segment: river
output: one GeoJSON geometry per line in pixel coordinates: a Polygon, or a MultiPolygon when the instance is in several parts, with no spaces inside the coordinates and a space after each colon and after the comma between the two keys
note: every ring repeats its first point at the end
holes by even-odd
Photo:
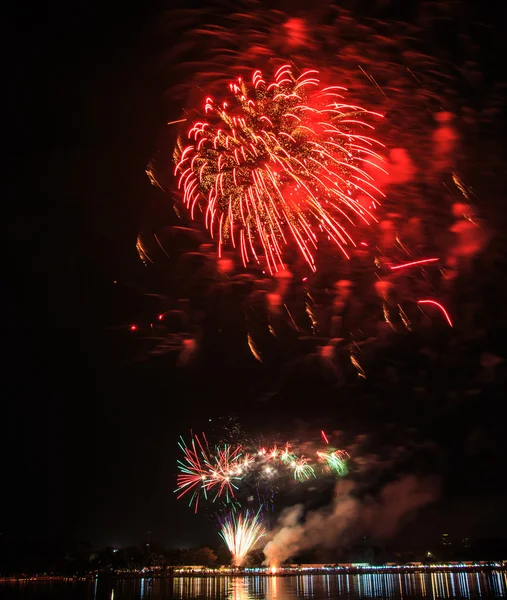
{"type": "Polygon", "coordinates": [[[263,575],[246,577],[223,576],[219,577],[190,577],[127,579],[104,581],[35,582],[31,581],[0,584],[0,599],[5,600],[186,600],[297,600],[301,599],[322,600],[390,599],[395,600],[507,598],[507,571],[444,573],[368,574],[337,574],[278,576],[263,575]]]}

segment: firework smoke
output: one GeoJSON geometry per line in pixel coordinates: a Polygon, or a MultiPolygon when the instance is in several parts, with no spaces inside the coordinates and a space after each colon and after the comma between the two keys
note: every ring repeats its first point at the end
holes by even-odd
{"type": "Polygon", "coordinates": [[[438,486],[436,481],[432,479],[419,480],[412,475],[386,485],[375,499],[371,498],[362,501],[355,495],[356,487],[353,482],[341,481],[337,484],[332,507],[308,513],[303,521],[303,507],[299,504],[287,510],[280,521],[281,526],[264,548],[265,563],[269,565],[280,565],[299,552],[317,547],[332,548],[339,546],[353,532],[355,536],[365,533],[375,538],[386,538],[395,534],[403,520],[412,513],[436,499],[438,495],[438,486]]]}

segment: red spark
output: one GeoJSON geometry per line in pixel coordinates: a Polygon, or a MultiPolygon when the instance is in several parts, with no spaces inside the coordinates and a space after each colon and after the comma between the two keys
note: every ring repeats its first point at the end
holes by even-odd
{"type": "Polygon", "coordinates": [[[322,429],[321,434],[321,435],[324,440],[326,444],[329,444],[329,441],[324,431],[322,429]]]}

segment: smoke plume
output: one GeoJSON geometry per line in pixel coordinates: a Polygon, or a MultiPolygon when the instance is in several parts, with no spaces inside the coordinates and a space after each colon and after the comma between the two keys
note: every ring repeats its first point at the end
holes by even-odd
{"type": "Polygon", "coordinates": [[[369,497],[361,499],[355,495],[356,485],[349,481],[340,481],[336,487],[332,505],[320,510],[309,512],[302,521],[303,507],[299,504],[286,510],[280,520],[280,526],[264,549],[265,563],[269,565],[279,565],[300,552],[318,547],[323,548],[337,548],[345,538],[350,539],[352,533],[357,536],[366,534],[378,539],[391,537],[397,532],[403,520],[438,497],[439,486],[437,481],[431,478],[419,479],[413,476],[408,476],[385,485],[375,498],[369,497]]]}

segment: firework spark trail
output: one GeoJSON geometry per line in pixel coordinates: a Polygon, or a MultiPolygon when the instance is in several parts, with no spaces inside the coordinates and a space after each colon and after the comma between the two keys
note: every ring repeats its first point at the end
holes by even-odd
{"type": "Polygon", "coordinates": [[[433,305],[440,309],[448,323],[450,327],[453,327],[453,323],[447,311],[442,304],[434,300],[428,299],[424,299],[426,300],[419,300],[418,299],[417,304],[421,305],[430,304],[428,305],[433,305]]]}
{"type": "Polygon", "coordinates": [[[247,511],[236,516],[232,513],[223,521],[220,533],[220,535],[225,542],[232,556],[232,561],[235,566],[241,566],[244,562],[248,554],[258,541],[265,535],[266,531],[260,518],[260,513],[253,514],[247,511]]]}
{"type": "Polygon", "coordinates": [[[136,249],[138,253],[141,260],[145,263],[148,261],[153,264],[153,260],[149,257],[147,249],[140,235],[138,235],[136,242],[136,249]]]}
{"type": "Polygon", "coordinates": [[[436,262],[440,260],[439,258],[429,258],[427,259],[423,259],[402,264],[393,266],[389,266],[391,270],[397,270],[413,266],[419,266],[425,264],[436,262]]]}
{"type": "Polygon", "coordinates": [[[343,104],[342,87],[322,87],[313,69],[295,77],[289,65],[284,65],[276,73],[273,82],[268,84],[259,70],[255,71],[249,86],[240,78],[228,86],[233,97],[220,104],[208,96],[205,101],[205,115],[188,130],[187,143],[180,139],[175,151],[175,174],[179,174],[178,187],[183,190],[183,200],[194,219],[196,209],[203,201],[205,225],[218,244],[219,255],[227,242],[240,251],[244,265],[262,255],[271,274],[284,267],[283,249],[292,239],[312,270],[316,270],[314,254],[319,238],[331,241],[348,257],[346,246],[356,244],[347,228],[356,221],[368,224],[376,218],[358,202],[356,196],[367,195],[375,205],[381,192],[375,188],[373,177],[361,168],[367,164],[376,166],[382,159],[373,149],[381,143],[366,134],[373,127],[363,119],[369,115],[382,116],[357,106],[343,104]]]}

